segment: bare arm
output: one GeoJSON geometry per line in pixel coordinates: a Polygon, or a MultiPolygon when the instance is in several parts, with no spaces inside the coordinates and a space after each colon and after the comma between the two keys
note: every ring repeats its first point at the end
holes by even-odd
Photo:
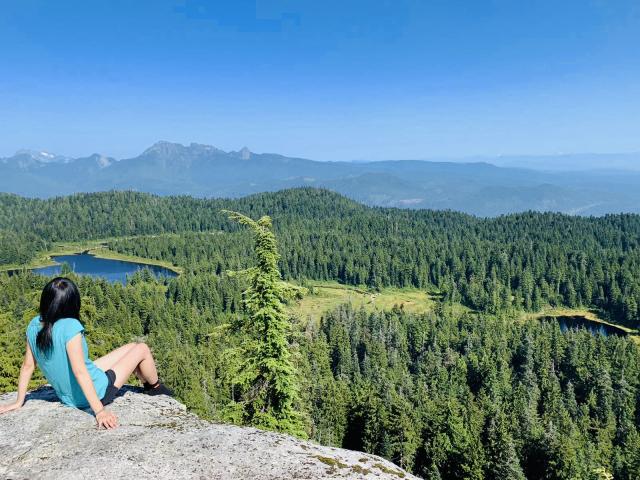
{"type": "Polygon", "coordinates": [[[14,404],[0,406],[0,414],[21,408],[24,403],[29,383],[35,368],[35,360],[28,341],[26,343],[26,350],[23,362],[20,371],[18,387],[18,396],[14,404]]]}
{"type": "Polygon", "coordinates": [[[106,410],[98,397],[95,387],[84,362],[84,354],[82,346],[82,339],[81,334],[77,334],[72,339],[68,341],[66,347],[69,360],[73,373],[91,408],[96,416],[96,420],[99,427],[104,427],[108,429],[117,427],[117,419],[114,414],[106,410]]]}

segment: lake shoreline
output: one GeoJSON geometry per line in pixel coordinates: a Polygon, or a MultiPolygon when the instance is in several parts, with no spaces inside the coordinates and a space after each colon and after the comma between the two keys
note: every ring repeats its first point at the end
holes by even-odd
{"type": "Polygon", "coordinates": [[[52,266],[43,267],[32,270],[32,273],[49,277],[64,275],[64,272],[68,271],[80,276],[87,276],[108,281],[110,283],[120,283],[124,285],[128,282],[131,277],[141,272],[147,271],[157,279],[166,278],[174,278],[179,275],[173,271],[160,266],[107,258],[100,258],[86,251],[79,254],[64,255],[51,257],[57,263],[52,266]]]}
{"type": "Polygon", "coordinates": [[[608,328],[620,331],[624,335],[635,342],[636,344],[640,345],[640,331],[632,328],[600,318],[593,310],[581,309],[559,308],[548,308],[535,313],[525,313],[520,318],[525,320],[534,319],[540,320],[546,318],[552,318],[559,321],[564,317],[579,317],[581,321],[593,323],[597,325],[602,325],[608,328]]]}
{"type": "Polygon", "coordinates": [[[53,259],[53,257],[72,255],[88,254],[100,259],[120,261],[164,268],[173,272],[178,276],[184,273],[184,270],[180,267],[164,261],[123,254],[110,250],[107,246],[107,240],[95,240],[95,241],[58,244],[57,246],[50,250],[41,254],[37,258],[26,264],[20,265],[13,264],[0,266],[0,273],[6,273],[23,271],[49,267],[59,265],[53,259]]]}

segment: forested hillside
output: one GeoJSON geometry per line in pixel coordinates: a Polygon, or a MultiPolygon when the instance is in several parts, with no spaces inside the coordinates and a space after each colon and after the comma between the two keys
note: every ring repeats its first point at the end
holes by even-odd
{"type": "Polygon", "coordinates": [[[0,195],[1,262],[21,263],[53,242],[118,237],[108,242],[115,251],[174,262],[190,271],[212,271],[217,273],[243,265],[252,245],[220,211],[226,207],[255,217],[270,213],[281,245],[280,268],[285,278],[331,280],[377,288],[385,286],[434,288],[452,302],[461,302],[476,310],[496,313],[516,309],[538,311],[544,304],[595,307],[614,320],[636,328],[639,324],[640,280],[640,216],[629,214],[587,218],[548,213],[522,213],[484,220],[455,212],[422,210],[414,211],[366,207],[324,190],[298,189],[228,200],[205,200],[186,197],[161,197],[129,192],[117,192],[77,195],[47,200],[26,199],[9,195],[0,195]]]}
{"type": "MultiPolygon", "coordinates": [[[[301,396],[295,407],[304,414],[306,434],[319,442],[379,454],[427,479],[605,479],[607,473],[624,480],[636,479],[640,468],[640,352],[635,343],[623,337],[594,336],[585,330],[563,333],[556,323],[535,321],[520,323],[511,318],[482,314],[456,314],[444,305],[429,314],[416,316],[398,309],[370,314],[345,306],[326,314],[320,323],[297,320],[291,342],[301,396]]],[[[243,314],[241,292],[245,287],[234,278],[203,272],[170,279],[166,287],[149,275],[137,274],[125,287],[83,277],[77,278],[83,297],[82,317],[93,357],[132,340],[145,339],[153,349],[163,380],[175,389],[179,399],[202,416],[220,421],[235,421],[233,378],[242,361],[235,353],[245,338],[230,326],[243,314]]],[[[29,273],[0,278],[0,392],[14,390],[23,351],[25,325],[35,313],[43,279],[29,273]]]]}
{"type": "MultiPolygon", "coordinates": [[[[221,210],[232,209],[255,218],[267,213],[273,217],[283,278],[305,284],[328,280],[359,286],[372,292],[389,287],[413,287],[430,292],[435,300],[423,315],[409,313],[399,306],[384,311],[356,310],[347,303],[312,319],[294,316],[289,342],[298,393],[289,399],[302,433],[322,443],[376,453],[425,478],[460,479],[636,479],[640,473],[640,349],[629,337],[594,335],[585,330],[563,332],[555,321],[523,320],[521,311],[536,311],[545,305],[594,307],[627,326],[638,326],[640,217],[631,214],[582,219],[558,214],[527,213],[484,220],[454,212],[368,208],[324,190],[298,189],[231,200],[205,200],[124,192],[78,195],[43,201],[0,195],[1,258],[4,263],[21,264],[60,241],[106,240],[111,250],[170,262],[183,267],[181,276],[157,281],[148,271],[135,274],[125,286],[73,275],[83,295],[82,317],[93,356],[99,356],[124,343],[143,339],[151,345],[163,379],[189,408],[208,419],[243,423],[236,402],[239,392],[235,378],[244,361],[244,350],[250,315],[243,294],[248,280],[228,273],[254,265],[253,238],[221,210]]],[[[43,279],[27,271],[9,275],[0,273],[0,392],[14,390],[23,353],[25,323],[35,314],[43,279]]]]}

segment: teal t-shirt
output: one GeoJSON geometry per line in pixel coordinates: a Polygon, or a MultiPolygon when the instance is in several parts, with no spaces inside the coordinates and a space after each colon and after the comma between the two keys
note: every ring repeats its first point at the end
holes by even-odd
{"type": "Polygon", "coordinates": [[[37,335],[41,329],[40,316],[36,316],[29,324],[27,330],[27,339],[37,363],[45,376],[54,389],[61,402],[67,405],[82,408],[87,408],[89,404],[76,379],[69,361],[66,348],[67,342],[79,334],[82,336],[82,345],[84,353],[85,363],[96,390],[98,398],[103,398],[106,392],[108,381],[107,375],[88,358],[88,347],[83,334],[84,328],[78,320],[73,318],[58,319],[52,326],[52,347],[47,356],[37,348],[36,341],[37,335]]]}

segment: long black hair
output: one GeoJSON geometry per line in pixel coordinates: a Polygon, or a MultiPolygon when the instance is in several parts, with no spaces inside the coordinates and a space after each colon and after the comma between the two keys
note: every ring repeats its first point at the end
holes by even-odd
{"type": "Polygon", "coordinates": [[[73,281],[63,277],[57,277],[47,283],[42,292],[39,309],[40,313],[40,320],[44,324],[37,336],[36,343],[37,347],[46,354],[52,349],[52,329],[55,322],[60,319],[65,318],[74,318],[79,320],[81,303],[79,290],[73,281]]]}

